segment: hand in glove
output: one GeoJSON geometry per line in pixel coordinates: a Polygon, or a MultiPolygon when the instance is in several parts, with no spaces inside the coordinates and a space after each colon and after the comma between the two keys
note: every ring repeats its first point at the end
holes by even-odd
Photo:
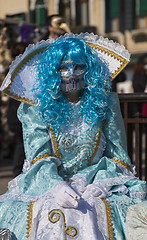
{"type": "Polygon", "coordinates": [[[96,183],[89,184],[86,188],[86,189],[82,195],[82,198],[86,200],[90,198],[91,197],[95,197],[106,198],[106,197],[111,195],[111,194],[106,187],[104,187],[101,185],[95,182],[96,183]]]}
{"type": "Polygon", "coordinates": [[[80,198],[78,194],[71,188],[65,183],[64,182],[62,183],[57,184],[57,186],[52,190],[56,203],[58,203],[61,207],[68,208],[77,208],[78,206],[78,202],[80,198]]]}
{"type": "Polygon", "coordinates": [[[86,189],[86,187],[88,184],[88,183],[85,177],[81,174],[77,173],[78,174],[73,175],[71,179],[70,178],[71,184],[72,189],[76,191],[78,194],[79,195],[81,196],[86,189]]]}

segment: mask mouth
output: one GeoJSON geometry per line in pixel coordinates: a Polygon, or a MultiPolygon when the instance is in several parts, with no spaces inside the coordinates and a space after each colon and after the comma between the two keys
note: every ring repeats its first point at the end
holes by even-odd
{"type": "Polygon", "coordinates": [[[77,103],[75,102],[79,102],[83,94],[84,90],[84,88],[80,90],[74,90],[66,92],[62,92],[63,96],[70,102],[77,103]]]}
{"type": "Polygon", "coordinates": [[[85,86],[84,78],[83,75],[81,77],[77,77],[71,76],[68,78],[61,78],[61,83],[60,88],[63,95],[64,96],[68,99],[69,102],[78,102],[81,98],[82,97],[85,86]]]}
{"type": "Polygon", "coordinates": [[[74,92],[79,91],[83,89],[84,89],[85,86],[84,79],[83,75],[76,77],[78,76],[73,76],[73,75],[68,78],[65,78],[61,77],[61,86],[60,84],[61,91],[66,93],[69,92],[74,92]]]}

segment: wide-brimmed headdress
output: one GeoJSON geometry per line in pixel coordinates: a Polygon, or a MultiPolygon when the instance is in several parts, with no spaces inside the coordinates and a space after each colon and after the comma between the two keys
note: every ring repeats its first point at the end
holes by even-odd
{"type": "MultiPolygon", "coordinates": [[[[34,85],[37,78],[37,67],[40,60],[42,53],[56,40],[52,39],[48,39],[50,40],[44,41],[44,40],[35,44],[31,44],[28,46],[23,54],[18,56],[12,63],[9,71],[1,86],[0,90],[4,92],[7,95],[11,97],[20,101],[25,102],[29,104],[35,104],[32,90],[34,85]]],[[[60,37],[60,39],[76,38],[81,39],[85,41],[87,45],[96,50],[99,58],[104,60],[107,64],[109,69],[110,74],[110,78],[113,79],[121,72],[128,63],[130,59],[130,55],[128,51],[125,47],[106,38],[100,37],[96,35],[87,33],[83,33],[79,34],[66,34],[60,37]]]]}

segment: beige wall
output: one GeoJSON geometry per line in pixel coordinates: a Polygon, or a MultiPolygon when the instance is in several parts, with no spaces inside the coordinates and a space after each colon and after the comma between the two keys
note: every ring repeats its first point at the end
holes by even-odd
{"type": "MultiPolygon", "coordinates": [[[[9,14],[16,14],[22,12],[28,13],[28,0],[0,0],[0,18],[4,19],[6,15],[9,14]]],[[[48,9],[48,15],[54,14],[58,14],[58,8],[59,0],[46,0],[46,5],[48,9]]],[[[32,0],[34,1],[36,0],[32,0]]]]}
{"type": "Polygon", "coordinates": [[[97,32],[99,35],[103,35],[105,31],[105,0],[90,0],[89,3],[89,25],[92,26],[96,26],[97,28],[97,32]]]}
{"type": "Polygon", "coordinates": [[[128,50],[132,53],[137,54],[141,53],[143,54],[147,52],[147,41],[142,42],[138,42],[136,43],[133,39],[133,34],[139,32],[137,33],[141,32],[145,32],[143,33],[147,34],[147,30],[141,31],[143,30],[136,30],[138,31],[134,30],[130,31],[126,30],[125,32],[126,46],[128,50]]]}
{"type": "Polygon", "coordinates": [[[4,17],[8,14],[16,14],[22,12],[27,12],[28,10],[28,0],[0,0],[0,18],[6,18],[4,17]]]}
{"type": "Polygon", "coordinates": [[[59,0],[47,0],[46,3],[48,10],[48,15],[57,14],[58,14],[58,8],[59,0]]]}

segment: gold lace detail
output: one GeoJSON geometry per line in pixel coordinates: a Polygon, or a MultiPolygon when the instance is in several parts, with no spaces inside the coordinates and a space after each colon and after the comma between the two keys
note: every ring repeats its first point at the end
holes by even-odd
{"type": "Polygon", "coordinates": [[[4,93],[9,96],[17,100],[31,105],[35,105],[36,103],[34,101],[30,100],[27,98],[19,96],[18,95],[13,93],[12,91],[11,93],[9,89],[6,89],[2,91],[4,92],[4,93]]]}
{"type": "Polygon", "coordinates": [[[97,152],[99,145],[101,134],[102,129],[105,122],[105,120],[104,120],[97,135],[95,142],[94,151],[88,163],[88,166],[90,166],[97,152]]]}
{"type": "Polygon", "coordinates": [[[102,52],[104,52],[108,54],[109,55],[113,56],[113,57],[121,62],[120,67],[116,70],[115,71],[111,76],[111,79],[114,79],[123,69],[128,63],[129,61],[124,58],[118,54],[114,52],[113,51],[99,45],[92,43],[86,42],[86,44],[95,49],[97,49],[101,51],[102,52]]]}
{"type": "Polygon", "coordinates": [[[61,160],[61,155],[59,147],[54,134],[51,128],[49,126],[50,134],[51,132],[51,137],[53,144],[54,149],[56,157],[60,160],[61,160]]]}
{"type": "Polygon", "coordinates": [[[32,222],[33,212],[33,206],[35,202],[35,201],[31,202],[30,202],[28,206],[27,213],[27,238],[29,238],[31,229],[32,222]]]}
{"type": "Polygon", "coordinates": [[[112,158],[111,160],[122,166],[130,171],[131,171],[131,166],[128,164],[120,160],[119,160],[112,158]]]}
{"type": "Polygon", "coordinates": [[[65,216],[62,210],[60,209],[54,209],[50,211],[48,215],[48,218],[50,222],[54,224],[58,222],[61,218],[62,216],[63,224],[63,230],[64,240],[67,240],[67,235],[71,237],[72,238],[77,237],[78,233],[78,229],[74,226],[71,225],[67,226],[66,225],[66,221],[65,216]]]}
{"type": "Polygon", "coordinates": [[[101,134],[101,129],[98,133],[96,138],[95,141],[94,151],[88,163],[88,166],[90,166],[97,152],[99,145],[101,134]]]}
{"type": "Polygon", "coordinates": [[[54,155],[50,154],[46,153],[46,154],[39,155],[39,156],[32,160],[32,164],[34,164],[39,160],[43,158],[52,157],[54,155]]]}
{"type": "Polygon", "coordinates": [[[101,198],[101,199],[105,205],[106,209],[107,220],[108,232],[109,236],[109,240],[114,240],[114,232],[113,227],[112,216],[111,207],[109,203],[104,199],[101,198]]]}

